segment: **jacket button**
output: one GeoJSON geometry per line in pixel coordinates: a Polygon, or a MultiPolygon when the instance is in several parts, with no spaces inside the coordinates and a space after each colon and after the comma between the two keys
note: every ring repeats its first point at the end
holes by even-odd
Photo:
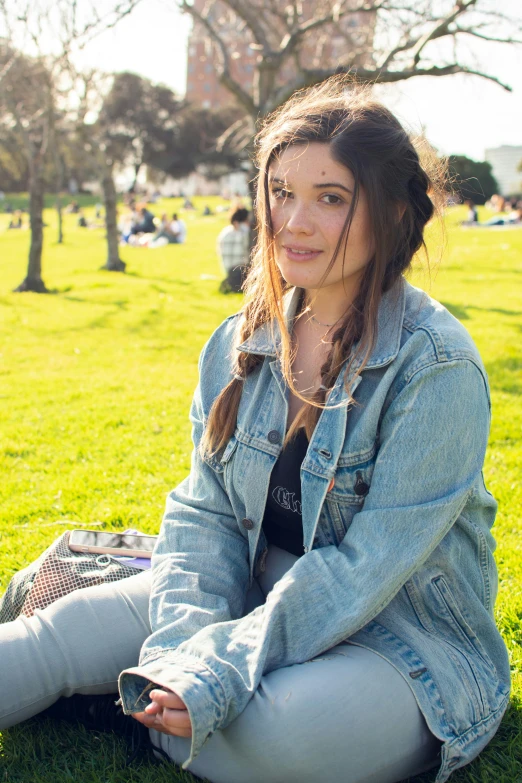
{"type": "Polygon", "coordinates": [[[354,486],[354,490],[355,494],[359,496],[363,496],[367,494],[369,490],[369,485],[363,480],[361,471],[357,471],[356,476],[356,481],[354,486]]]}
{"type": "Polygon", "coordinates": [[[369,486],[363,481],[356,483],[354,488],[355,494],[359,496],[363,496],[367,494],[369,490],[369,486]]]}
{"type": "Polygon", "coordinates": [[[252,530],[254,527],[254,522],[247,518],[243,518],[242,523],[243,527],[247,530],[252,530]]]}
{"type": "Polygon", "coordinates": [[[271,430],[268,434],[268,441],[273,444],[277,444],[281,442],[281,437],[280,433],[276,430],[271,430]]]}

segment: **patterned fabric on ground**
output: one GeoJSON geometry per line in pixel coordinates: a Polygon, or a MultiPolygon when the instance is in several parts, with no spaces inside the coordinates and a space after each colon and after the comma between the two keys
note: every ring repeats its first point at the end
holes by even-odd
{"type": "Polygon", "coordinates": [[[138,573],[138,569],[116,560],[109,555],[100,555],[74,552],[69,549],[69,531],[67,531],[54,542],[33,563],[14,575],[8,585],[5,593],[0,599],[0,623],[12,622],[21,614],[31,617],[36,609],[43,609],[55,601],[77,589],[119,580],[138,573]]]}

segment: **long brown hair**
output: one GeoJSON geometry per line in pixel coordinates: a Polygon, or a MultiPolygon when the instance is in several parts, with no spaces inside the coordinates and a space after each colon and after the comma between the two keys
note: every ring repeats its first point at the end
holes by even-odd
{"type": "MultiPolygon", "coordinates": [[[[370,86],[358,86],[343,77],[334,77],[320,85],[297,93],[283,106],[267,118],[256,140],[258,175],[256,205],[258,235],[250,272],[245,285],[245,299],[238,321],[237,346],[249,338],[262,324],[278,325],[280,334],[278,354],[285,380],[292,392],[306,403],[295,420],[287,438],[301,425],[310,437],[342,366],[348,360],[346,378],[356,363],[355,376],[363,370],[375,341],[377,313],[381,297],[410,266],[413,256],[421,249],[426,250],[423,234],[425,226],[434,214],[443,188],[439,184],[443,168],[433,153],[421,164],[419,153],[405,130],[390,111],[372,98],[370,86]],[[352,172],[355,181],[354,196],[336,249],[323,278],[323,282],[339,253],[344,247],[362,188],[367,199],[374,253],[365,268],[355,300],[332,334],[332,346],[321,368],[321,386],[313,396],[305,396],[296,389],[291,369],[294,350],[284,315],[284,296],[289,288],[275,261],[274,236],[270,212],[268,176],[270,166],[278,154],[292,145],[304,145],[313,142],[328,144],[332,157],[352,172]]],[[[244,379],[263,361],[263,356],[235,351],[233,378],[217,397],[211,409],[201,448],[207,454],[219,454],[234,433],[244,379]]]]}

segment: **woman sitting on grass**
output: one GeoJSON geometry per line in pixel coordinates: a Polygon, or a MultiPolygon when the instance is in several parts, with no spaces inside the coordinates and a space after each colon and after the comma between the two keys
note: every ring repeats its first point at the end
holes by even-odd
{"type": "Polygon", "coordinates": [[[169,497],[151,572],[99,587],[76,591],[43,611],[0,627],[2,655],[0,729],[44,710],[61,696],[113,693],[118,685],[124,709],[150,730],[151,742],[173,761],[215,783],[392,783],[437,766],[439,783],[475,757],[493,737],[508,703],[509,668],[506,650],[492,616],[497,586],[491,533],[497,504],[484,487],[482,470],[490,417],[488,386],[482,362],[467,332],[443,307],[403,279],[415,253],[424,247],[423,230],[434,213],[435,187],[399,121],[367,93],[335,80],[297,96],[270,118],[258,138],[258,242],[242,311],[221,324],[201,353],[199,384],[191,410],[195,446],[190,474],[169,497]]]}

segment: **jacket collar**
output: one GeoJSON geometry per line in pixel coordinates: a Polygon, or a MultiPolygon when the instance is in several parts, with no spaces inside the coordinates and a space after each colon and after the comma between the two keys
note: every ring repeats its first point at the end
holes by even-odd
{"type": "MultiPolygon", "coordinates": [[[[365,369],[373,369],[387,365],[395,358],[399,350],[404,316],[407,283],[402,277],[393,287],[382,296],[378,311],[376,340],[365,369]]],[[[254,332],[247,340],[237,347],[237,350],[248,353],[276,357],[280,343],[280,331],[277,323],[265,323],[254,332]]],[[[303,290],[295,287],[288,294],[284,305],[285,319],[288,328],[290,328],[303,290]]]]}

